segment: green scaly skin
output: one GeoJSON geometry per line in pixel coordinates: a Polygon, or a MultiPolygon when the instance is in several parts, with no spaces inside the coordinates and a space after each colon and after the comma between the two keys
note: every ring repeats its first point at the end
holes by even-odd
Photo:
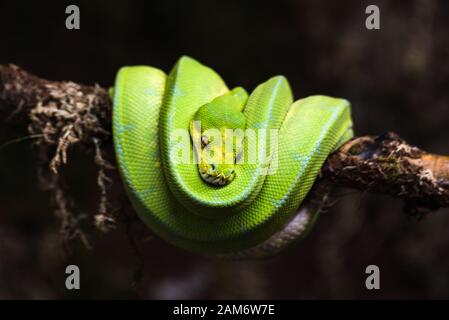
{"type": "MultiPolygon", "coordinates": [[[[239,253],[264,243],[283,230],[294,217],[299,207],[311,188],[323,163],[329,154],[352,136],[352,126],[349,101],[325,96],[311,96],[294,102],[288,81],[282,76],[276,76],[258,86],[249,96],[240,87],[230,91],[217,73],[189,57],[181,57],[168,76],[161,70],[146,66],[122,67],[118,73],[114,87],[113,132],[117,161],[125,187],[132,202],[141,219],[156,233],[173,244],[192,251],[218,255],[239,253]],[[190,141],[191,159],[198,150],[193,147],[195,130],[192,125],[193,120],[200,120],[202,127],[199,135],[208,138],[206,130],[210,127],[218,128],[223,137],[225,128],[278,129],[278,151],[273,158],[257,163],[217,164],[213,171],[210,164],[178,163],[173,156],[179,143],[172,135],[178,129],[185,129],[193,137],[190,141]],[[206,179],[212,174],[221,175],[219,179],[206,179]],[[266,174],[268,168],[275,169],[273,174],[266,174]]],[[[233,159],[239,156],[239,149],[231,151],[233,159]]],[[[247,150],[248,139],[243,139],[243,150],[247,150]]],[[[222,148],[218,148],[217,153],[226,153],[222,148]]],[[[243,151],[243,158],[250,156],[243,151]]],[[[204,146],[211,141],[203,141],[204,146]]]]}

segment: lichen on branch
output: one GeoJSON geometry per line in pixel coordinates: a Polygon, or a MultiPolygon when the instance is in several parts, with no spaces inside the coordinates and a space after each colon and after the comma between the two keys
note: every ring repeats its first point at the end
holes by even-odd
{"type": "Polygon", "coordinates": [[[98,169],[97,182],[100,192],[100,199],[97,213],[94,217],[94,225],[103,231],[108,230],[114,219],[109,213],[106,188],[110,180],[105,172],[115,168],[104,158],[101,143],[110,140],[111,130],[111,102],[106,90],[98,86],[85,86],[69,81],[54,82],[39,78],[14,65],[0,66],[0,105],[11,108],[10,114],[15,116],[22,115],[21,120],[25,122],[31,136],[40,137],[34,141],[40,163],[38,165],[38,174],[41,186],[51,192],[52,201],[55,205],[55,213],[61,220],[61,231],[67,241],[78,237],[88,246],[87,238],[80,226],[83,219],[88,219],[84,214],[76,214],[70,206],[70,197],[62,186],[58,172],[59,167],[68,162],[68,153],[71,148],[81,147],[91,151],[92,157],[98,169]]]}
{"type": "Polygon", "coordinates": [[[406,210],[412,214],[419,214],[427,211],[449,206],[449,157],[445,156],[427,153],[415,146],[410,145],[392,131],[382,135],[373,137],[368,136],[355,138],[348,142],[330,156],[322,170],[322,174],[338,184],[362,190],[391,195],[406,200],[406,210]]]}

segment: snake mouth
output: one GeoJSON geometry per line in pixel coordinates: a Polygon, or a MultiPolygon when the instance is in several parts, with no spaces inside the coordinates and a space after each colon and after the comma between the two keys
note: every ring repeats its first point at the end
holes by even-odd
{"type": "Polygon", "coordinates": [[[221,172],[217,170],[215,165],[211,164],[209,168],[200,168],[199,172],[203,180],[210,184],[217,186],[223,186],[229,183],[234,180],[235,176],[235,170],[230,168],[227,169],[226,172],[221,172]]]}

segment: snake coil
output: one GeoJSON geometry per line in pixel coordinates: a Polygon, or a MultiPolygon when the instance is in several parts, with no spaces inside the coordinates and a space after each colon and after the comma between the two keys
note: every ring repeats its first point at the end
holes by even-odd
{"type": "MultiPolygon", "coordinates": [[[[156,68],[145,66],[122,67],[118,72],[113,93],[113,132],[116,155],[120,173],[130,199],[140,218],[156,233],[173,244],[192,251],[221,256],[248,257],[262,256],[276,252],[304,234],[316,218],[319,210],[319,203],[311,201],[303,203],[328,155],[353,135],[349,101],[320,95],[312,96],[293,102],[291,90],[286,77],[276,76],[261,84],[250,94],[242,112],[246,119],[246,129],[258,132],[265,130],[276,130],[276,145],[267,162],[246,162],[235,165],[235,180],[224,186],[216,186],[206,183],[198,172],[198,165],[195,161],[180,162],[177,157],[181,146],[188,151],[193,150],[192,139],[188,134],[191,121],[200,107],[230,91],[217,73],[193,59],[185,56],[180,58],[168,75],[156,68]],[[187,138],[182,139],[182,132],[187,132],[187,138]]],[[[261,141],[268,142],[271,138],[266,134],[261,141]]],[[[186,159],[193,160],[193,152],[188,154],[186,159]]],[[[245,146],[249,146],[249,139],[245,134],[245,146]]],[[[247,151],[245,155],[248,159],[252,153],[247,151]]]]}

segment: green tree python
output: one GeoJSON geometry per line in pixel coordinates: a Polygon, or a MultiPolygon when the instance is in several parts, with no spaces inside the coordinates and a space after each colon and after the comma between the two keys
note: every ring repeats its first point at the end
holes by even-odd
{"type": "Polygon", "coordinates": [[[350,105],[347,100],[320,95],[312,96],[294,101],[288,81],[284,76],[276,76],[259,85],[249,94],[241,86],[230,90],[214,70],[189,57],[182,56],[168,75],[159,69],[147,66],[123,66],[118,72],[113,90],[113,136],[118,167],[128,195],[138,215],[156,234],[173,244],[188,250],[208,255],[245,258],[266,256],[275,253],[308,231],[318,215],[318,208],[305,208],[305,199],[312,187],[327,156],[353,135],[350,105]]]}

